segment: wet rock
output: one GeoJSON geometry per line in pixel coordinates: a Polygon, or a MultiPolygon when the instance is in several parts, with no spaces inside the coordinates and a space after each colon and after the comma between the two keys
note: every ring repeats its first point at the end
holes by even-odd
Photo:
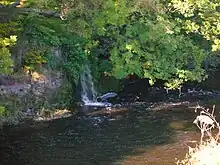
{"type": "Polygon", "coordinates": [[[86,114],[89,116],[112,116],[120,114],[123,114],[131,111],[131,108],[119,108],[107,107],[109,108],[104,108],[100,110],[86,114]]]}
{"type": "Polygon", "coordinates": [[[122,106],[122,104],[116,104],[111,107],[115,108],[121,108],[122,106]]]}
{"type": "Polygon", "coordinates": [[[113,98],[117,96],[118,94],[113,92],[109,92],[104,94],[103,95],[98,97],[97,100],[102,102],[105,101],[106,101],[106,103],[109,98],[113,98]]]}
{"type": "Polygon", "coordinates": [[[72,113],[72,112],[66,109],[62,110],[56,110],[53,115],[53,118],[59,118],[64,117],[68,117],[73,114],[72,113]]]}
{"type": "Polygon", "coordinates": [[[99,116],[97,117],[91,117],[87,118],[90,119],[93,123],[95,125],[102,123],[109,120],[108,119],[108,118],[104,116],[99,116]]]}
{"type": "Polygon", "coordinates": [[[30,108],[27,109],[23,111],[25,112],[23,112],[25,116],[34,116],[35,114],[34,110],[30,108]]]}
{"type": "Polygon", "coordinates": [[[46,121],[55,119],[68,117],[72,115],[72,112],[66,109],[62,110],[57,110],[55,111],[47,110],[44,109],[42,110],[41,111],[37,113],[37,115],[34,120],[37,121],[46,121]]]}
{"type": "Polygon", "coordinates": [[[154,104],[148,107],[147,110],[151,110],[155,111],[160,110],[164,110],[176,107],[183,106],[187,106],[188,107],[189,106],[189,102],[188,101],[184,101],[182,102],[178,102],[174,103],[170,102],[171,103],[166,103],[154,104]]]}

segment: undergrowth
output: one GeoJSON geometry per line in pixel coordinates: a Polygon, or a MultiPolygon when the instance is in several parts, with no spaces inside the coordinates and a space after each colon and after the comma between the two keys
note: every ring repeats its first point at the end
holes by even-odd
{"type": "Polygon", "coordinates": [[[220,136],[220,128],[219,124],[216,120],[214,114],[215,107],[214,105],[211,113],[209,110],[210,109],[206,109],[200,106],[196,109],[196,111],[199,107],[201,109],[200,114],[194,121],[193,123],[197,125],[201,132],[201,136],[200,143],[195,146],[197,147],[193,148],[189,147],[189,151],[186,155],[184,159],[180,161],[180,160],[175,164],[180,165],[220,165],[220,144],[219,140],[220,136]],[[214,135],[213,130],[215,127],[218,131],[216,135],[216,132],[214,135]],[[204,137],[206,134],[208,138],[204,139],[204,137]]]}

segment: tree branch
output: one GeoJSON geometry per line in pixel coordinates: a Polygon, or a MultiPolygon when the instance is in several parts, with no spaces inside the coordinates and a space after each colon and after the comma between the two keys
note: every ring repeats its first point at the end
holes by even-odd
{"type": "Polygon", "coordinates": [[[0,8],[13,8],[18,7],[24,3],[24,0],[19,0],[11,4],[7,5],[0,4],[0,8]]]}
{"type": "Polygon", "coordinates": [[[17,8],[21,11],[19,12],[34,12],[46,17],[50,17],[61,18],[62,20],[61,14],[55,11],[51,10],[46,10],[31,8],[22,8],[21,5],[23,5],[24,1],[25,0],[19,0],[9,5],[6,5],[0,4],[0,9],[10,9],[17,8]]]}
{"type": "Polygon", "coordinates": [[[50,10],[43,10],[39,9],[27,8],[21,8],[20,10],[23,12],[34,12],[46,17],[53,17],[60,18],[60,14],[58,12],[50,10]]]}
{"type": "Polygon", "coordinates": [[[19,0],[9,5],[8,7],[15,8],[13,7],[17,7],[23,4],[24,2],[24,0],[19,0]]]}

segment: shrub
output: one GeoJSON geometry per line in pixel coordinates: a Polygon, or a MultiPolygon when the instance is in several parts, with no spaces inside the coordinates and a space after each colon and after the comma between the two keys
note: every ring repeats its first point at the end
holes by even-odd
{"type": "Polygon", "coordinates": [[[0,107],[0,116],[6,116],[8,113],[7,109],[3,106],[1,104],[0,107]]]}

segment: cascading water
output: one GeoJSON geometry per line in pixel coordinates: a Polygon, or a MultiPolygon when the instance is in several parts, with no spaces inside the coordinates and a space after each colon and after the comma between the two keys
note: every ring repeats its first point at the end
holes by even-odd
{"type": "Polygon", "coordinates": [[[84,102],[84,105],[91,106],[109,106],[110,104],[111,103],[107,103],[97,102],[97,93],[94,87],[93,79],[91,73],[90,69],[88,65],[85,65],[83,69],[83,71],[81,75],[81,85],[82,89],[81,94],[82,101],[84,102]]]}
{"type": "Polygon", "coordinates": [[[83,71],[81,75],[81,80],[82,92],[81,90],[82,101],[85,103],[97,102],[96,97],[97,99],[97,94],[95,90],[94,85],[92,78],[91,72],[88,66],[89,65],[85,65],[83,69],[83,71]]]}

